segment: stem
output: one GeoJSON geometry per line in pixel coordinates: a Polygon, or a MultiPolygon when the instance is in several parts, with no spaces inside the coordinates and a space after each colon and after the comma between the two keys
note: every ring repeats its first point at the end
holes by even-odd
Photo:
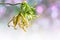
{"type": "MultiPolygon", "coordinates": [[[[9,5],[17,5],[22,3],[16,3],[14,4],[10,3],[6,3],[0,2],[0,4],[9,5]]],[[[23,0],[24,3],[26,0],[23,0]]]]}
{"type": "Polygon", "coordinates": [[[9,3],[3,3],[1,2],[0,4],[9,5],[17,5],[22,3],[17,3],[13,4],[9,3]]]}

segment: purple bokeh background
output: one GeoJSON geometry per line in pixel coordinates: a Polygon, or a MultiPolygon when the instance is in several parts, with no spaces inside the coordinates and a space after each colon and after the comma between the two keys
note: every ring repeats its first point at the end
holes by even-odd
{"type": "MultiPolygon", "coordinates": [[[[38,4],[35,6],[36,10],[36,14],[39,15],[40,15],[40,17],[35,19],[36,20],[32,20],[32,24],[33,23],[31,27],[27,28],[28,31],[26,33],[22,31],[22,29],[17,26],[18,29],[16,30],[13,29],[13,27],[8,28],[7,24],[10,19],[15,15],[17,15],[19,11],[18,12],[20,5],[13,6],[9,5],[10,6],[4,5],[0,5],[0,40],[60,40],[60,0],[27,0],[28,4],[30,5],[34,5],[35,2],[36,3],[38,4]],[[34,3],[33,3],[33,2],[34,2],[34,3]]],[[[0,2],[11,3],[20,3],[24,0],[0,0],[0,2]]],[[[12,25],[11,22],[10,25],[12,25]]]]}

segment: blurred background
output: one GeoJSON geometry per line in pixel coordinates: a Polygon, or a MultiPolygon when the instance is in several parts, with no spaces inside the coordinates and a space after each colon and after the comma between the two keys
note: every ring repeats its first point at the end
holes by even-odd
{"type": "MultiPolygon", "coordinates": [[[[14,30],[11,26],[10,29],[7,25],[7,24],[9,21],[13,16],[18,14],[20,6],[19,4],[17,5],[11,6],[13,5],[8,5],[0,4],[0,40],[60,40],[60,0],[26,0],[29,5],[33,7],[35,3],[38,5],[35,6],[37,15],[42,15],[40,17],[35,20],[31,21],[33,22],[33,25],[27,29],[27,32],[25,32],[20,28],[19,28],[16,30],[14,30]]],[[[20,3],[24,1],[22,0],[0,0],[0,2],[5,3],[13,3],[11,4],[20,3]]]]}

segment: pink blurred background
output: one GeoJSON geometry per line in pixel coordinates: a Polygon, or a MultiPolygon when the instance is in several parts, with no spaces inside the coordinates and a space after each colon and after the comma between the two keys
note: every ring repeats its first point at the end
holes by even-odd
{"type": "MultiPolygon", "coordinates": [[[[0,4],[0,40],[60,40],[60,0],[26,0],[29,5],[32,6],[36,3],[38,4],[35,6],[37,15],[42,15],[40,17],[35,20],[33,20],[33,25],[27,29],[28,31],[26,33],[22,31],[23,30],[18,28],[18,30],[14,30],[13,28],[8,28],[7,24],[11,17],[12,18],[15,14],[16,16],[19,11],[19,9],[20,5],[10,6],[12,5],[6,5],[0,4]]],[[[0,2],[9,3],[20,3],[24,1],[22,0],[0,0],[0,2]]]]}

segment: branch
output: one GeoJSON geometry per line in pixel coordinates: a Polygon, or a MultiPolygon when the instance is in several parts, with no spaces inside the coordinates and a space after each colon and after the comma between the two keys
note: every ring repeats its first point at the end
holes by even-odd
{"type": "Polygon", "coordinates": [[[22,3],[14,3],[16,4],[8,3],[0,3],[0,4],[7,5],[17,5],[22,3]]]}

